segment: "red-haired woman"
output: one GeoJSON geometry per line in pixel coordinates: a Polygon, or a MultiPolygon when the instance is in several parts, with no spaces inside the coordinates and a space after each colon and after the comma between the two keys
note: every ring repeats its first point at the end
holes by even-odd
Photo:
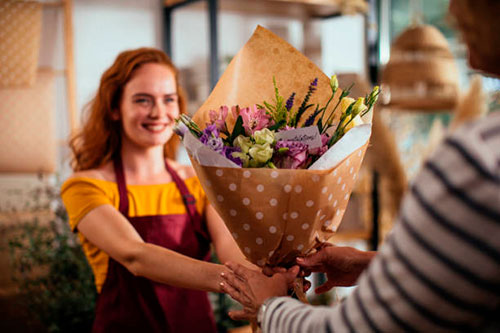
{"type": "Polygon", "coordinates": [[[173,162],[178,142],[173,134],[174,119],[185,112],[185,103],[179,87],[176,68],[161,50],[142,48],[121,53],[110,68],[103,75],[95,98],[88,106],[89,115],[81,131],[71,141],[70,145],[74,155],[72,166],[75,172],[62,186],[62,198],[68,211],[71,227],[78,232],[84,251],[93,270],[99,294],[93,331],[98,332],[137,331],[160,332],[215,332],[215,326],[212,312],[206,291],[219,291],[218,279],[221,272],[225,271],[224,266],[208,262],[211,242],[221,261],[234,260],[244,263],[244,258],[223,222],[209,203],[192,169],[173,162]]]}

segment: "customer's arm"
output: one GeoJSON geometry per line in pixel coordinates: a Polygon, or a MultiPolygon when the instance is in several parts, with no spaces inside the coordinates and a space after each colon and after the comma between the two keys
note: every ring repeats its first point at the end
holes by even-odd
{"type": "MultiPolygon", "coordinates": [[[[497,137],[484,135],[495,123],[490,120],[470,127],[467,131],[459,131],[451,138],[447,139],[431,160],[427,162],[405,199],[399,219],[391,235],[360,279],[358,288],[343,302],[333,308],[308,306],[290,298],[280,297],[267,300],[263,320],[263,332],[359,332],[380,331],[384,332],[411,331],[469,330],[491,317],[500,304],[500,245],[498,236],[500,232],[500,182],[498,172],[499,153],[493,142],[500,141],[500,131],[496,131],[497,137]]],[[[496,115],[496,127],[500,127],[500,117],[496,115]]]]}
{"type": "Polygon", "coordinates": [[[297,258],[297,262],[305,272],[321,272],[326,274],[327,278],[326,282],[315,290],[316,293],[323,293],[337,286],[354,286],[360,275],[368,266],[372,259],[376,255],[376,251],[361,251],[355,248],[349,247],[340,247],[328,245],[323,247],[317,252],[309,256],[297,258]]]}

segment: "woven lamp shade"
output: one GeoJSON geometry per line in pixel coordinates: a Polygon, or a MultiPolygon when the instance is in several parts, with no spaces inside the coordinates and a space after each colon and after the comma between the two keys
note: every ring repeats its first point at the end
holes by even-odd
{"type": "Polygon", "coordinates": [[[391,57],[382,74],[382,90],[384,94],[382,101],[386,106],[399,109],[424,111],[453,110],[456,104],[458,95],[458,73],[452,53],[444,36],[433,26],[420,24],[409,27],[397,37],[391,48],[391,57]]]}

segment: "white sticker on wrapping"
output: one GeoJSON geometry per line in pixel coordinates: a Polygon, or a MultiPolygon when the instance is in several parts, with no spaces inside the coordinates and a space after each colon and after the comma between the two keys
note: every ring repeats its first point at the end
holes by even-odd
{"type": "Polygon", "coordinates": [[[301,142],[308,145],[308,149],[318,148],[322,146],[321,137],[317,126],[310,126],[306,127],[288,130],[275,133],[275,138],[278,140],[296,141],[301,142]]]}

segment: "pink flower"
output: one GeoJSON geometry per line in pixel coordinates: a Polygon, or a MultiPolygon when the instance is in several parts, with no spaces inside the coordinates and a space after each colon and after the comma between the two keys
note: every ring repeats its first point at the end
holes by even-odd
{"type": "Polygon", "coordinates": [[[236,105],[231,107],[231,112],[235,122],[238,117],[240,113],[240,110],[238,105],[236,105]]]}
{"type": "Polygon", "coordinates": [[[309,149],[309,154],[311,155],[315,155],[322,156],[328,149],[328,142],[329,138],[326,134],[322,134],[321,136],[322,146],[317,148],[309,149]]]}
{"type": "Polygon", "coordinates": [[[226,106],[221,106],[219,110],[220,111],[211,110],[209,111],[210,123],[210,124],[214,124],[219,131],[223,133],[227,132],[226,122],[226,118],[228,114],[228,107],[226,106]]]}
{"type": "Polygon", "coordinates": [[[252,135],[255,131],[260,130],[267,127],[270,122],[270,116],[265,113],[267,112],[263,109],[258,109],[256,105],[251,106],[253,107],[248,108],[244,108],[240,110],[240,114],[242,117],[243,122],[243,126],[247,135],[252,135]]]}
{"type": "Polygon", "coordinates": [[[295,141],[278,141],[275,146],[275,151],[284,151],[278,155],[273,159],[274,164],[279,168],[286,169],[295,169],[304,168],[306,164],[308,157],[308,145],[301,142],[295,141]]]}

